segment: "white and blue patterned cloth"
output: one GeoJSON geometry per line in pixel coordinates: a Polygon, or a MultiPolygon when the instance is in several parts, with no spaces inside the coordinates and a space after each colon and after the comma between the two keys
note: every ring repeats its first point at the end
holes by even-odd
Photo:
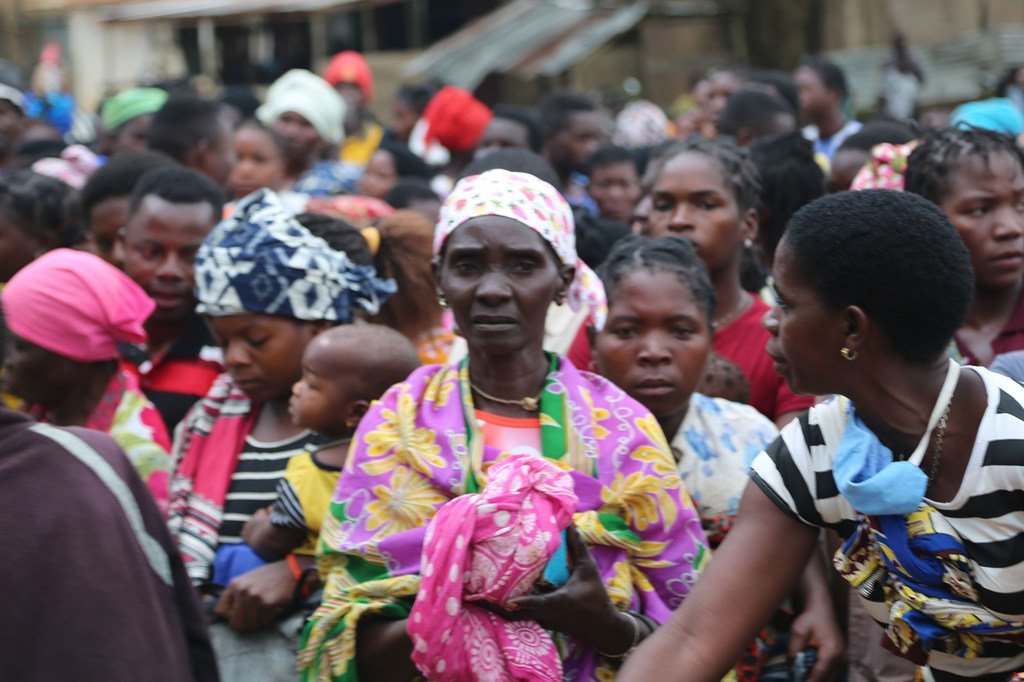
{"type": "Polygon", "coordinates": [[[308,321],[352,322],[359,311],[372,315],[379,311],[381,301],[396,290],[393,281],[379,279],[374,268],[353,263],[344,252],[335,250],[300,224],[271,190],[262,189],[239,201],[233,214],[215,227],[198,252],[195,265],[198,312],[205,315],[224,316],[256,313],[274,315],[308,321]]]}
{"type": "Polygon", "coordinates": [[[686,416],[671,443],[679,458],[678,468],[680,476],[697,509],[706,533],[715,530],[712,525],[715,520],[729,521],[736,515],[741,497],[749,479],[748,472],[752,461],[779,434],[774,424],[755,409],[747,405],[696,393],[691,396],[686,416]]]}

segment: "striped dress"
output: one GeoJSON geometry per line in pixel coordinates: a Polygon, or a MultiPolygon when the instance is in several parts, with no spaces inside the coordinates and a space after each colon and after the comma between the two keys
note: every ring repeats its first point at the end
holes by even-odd
{"type": "MultiPolygon", "coordinates": [[[[1000,638],[986,638],[968,654],[944,651],[934,645],[924,655],[930,668],[967,676],[1024,669],[1024,386],[982,368],[971,367],[983,380],[989,399],[959,491],[948,503],[925,499],[920,514],[927,506],[931,528],[940,528],[966,548],[965,576],[960,601],[984,619],[1009,625],[1000,638]]],[[[845,539],[874,524],[862,516],[839,494],[831,469],[846,421],[845,399],[833,398],[786,426],[780,437],[754,460],[750,476],[766,495],[788,515],[809,526],[831,528],[845,539]]],[[[885,627],[897,611],[892,590],[882,589],[882,585],[864,584],[860,593],[871,616],[885,627]]],[[[889,648],[901,635],[890,627],[890,635],[882,641],[889,648]]],[[[890,584],[883,571],[881,583],[890,584]]]]}

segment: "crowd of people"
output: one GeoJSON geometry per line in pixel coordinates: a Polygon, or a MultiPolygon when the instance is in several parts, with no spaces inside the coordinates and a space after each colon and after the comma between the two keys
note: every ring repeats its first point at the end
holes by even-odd
{"type": "Polygon", "coordinates": [[[0,618],[0,677],[30,680],[621,680],[926,682],[1009,681],[1024,665],[1024,320],[1024,102],[1015,69],[995,97],[924,117],[915,101],[926,74],[897,36],[875,116],[852,117],[844,70],[824,57],[808,57],[792,74],[734,66],[714,69],[692,87],[687,108],[673,117],[643,98],[610,108],[583,92],[554,91],[531,107],[485,103],[460,87],[416,83],[400,87],[388,127],[374,114],[374,74],[361,54],[342,51],[320,75],[300,68],[283,73],[261,96],[232,88],[217,101],[180,87],[133,87],[105,99],[95,116],[58,107],[0,67],[0,273],[3,328],[0,493],[0,582],[10,599],[0,618]]]}

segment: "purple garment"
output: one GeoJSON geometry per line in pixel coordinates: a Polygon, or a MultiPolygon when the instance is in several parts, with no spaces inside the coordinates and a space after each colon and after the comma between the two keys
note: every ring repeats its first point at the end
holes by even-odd
{"type": "Polygon", "coordinates": [[[77,682],[218,680],[218,674],[200,609],[178,553],[154,500],[128,460],[109,436],[85,429],[64,429],[36,424],[19,413],[0,408],[0,519],[0,586],[4,602],[0,614],[0,680],[73,680],[77,682]],[[110,476],[107,480],[53,438],[69,436],[93,452],[93,462],[110,476]],[[138,515],[139,526],[133,527],[125,510],[138,515]],[[126,494],[119,501],[111,486],[126,494]]]}

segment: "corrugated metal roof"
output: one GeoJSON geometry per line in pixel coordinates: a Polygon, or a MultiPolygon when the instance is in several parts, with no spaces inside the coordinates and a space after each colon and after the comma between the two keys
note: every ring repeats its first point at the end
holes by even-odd
{"type": "Polygon", "coordinates": [[[489,73],[512,73],[525,77],[557,74],[588,55],[612,38],[634,27],[648,11],[647,2],[640,2],[614,7],[596,7],[592,2],[560,0],[514,0],[508,4],[473,22],[451,36],[437,43],[409,63],[404,71],[406,76],[434,78],[471,90],[476,88],[489,73]]]}
{"type": "MultiPolygon", "coordinates": [[[[188,17],[207,17],[280,12],[305,12],[360,3],[367,0],[139,0],[135,2],[124,2],[103,8],[103,15],[106,20],[115,21],[128,21],[188,17]]],[[[377,0],[375,4],[386,4],[377,0]]]]}

